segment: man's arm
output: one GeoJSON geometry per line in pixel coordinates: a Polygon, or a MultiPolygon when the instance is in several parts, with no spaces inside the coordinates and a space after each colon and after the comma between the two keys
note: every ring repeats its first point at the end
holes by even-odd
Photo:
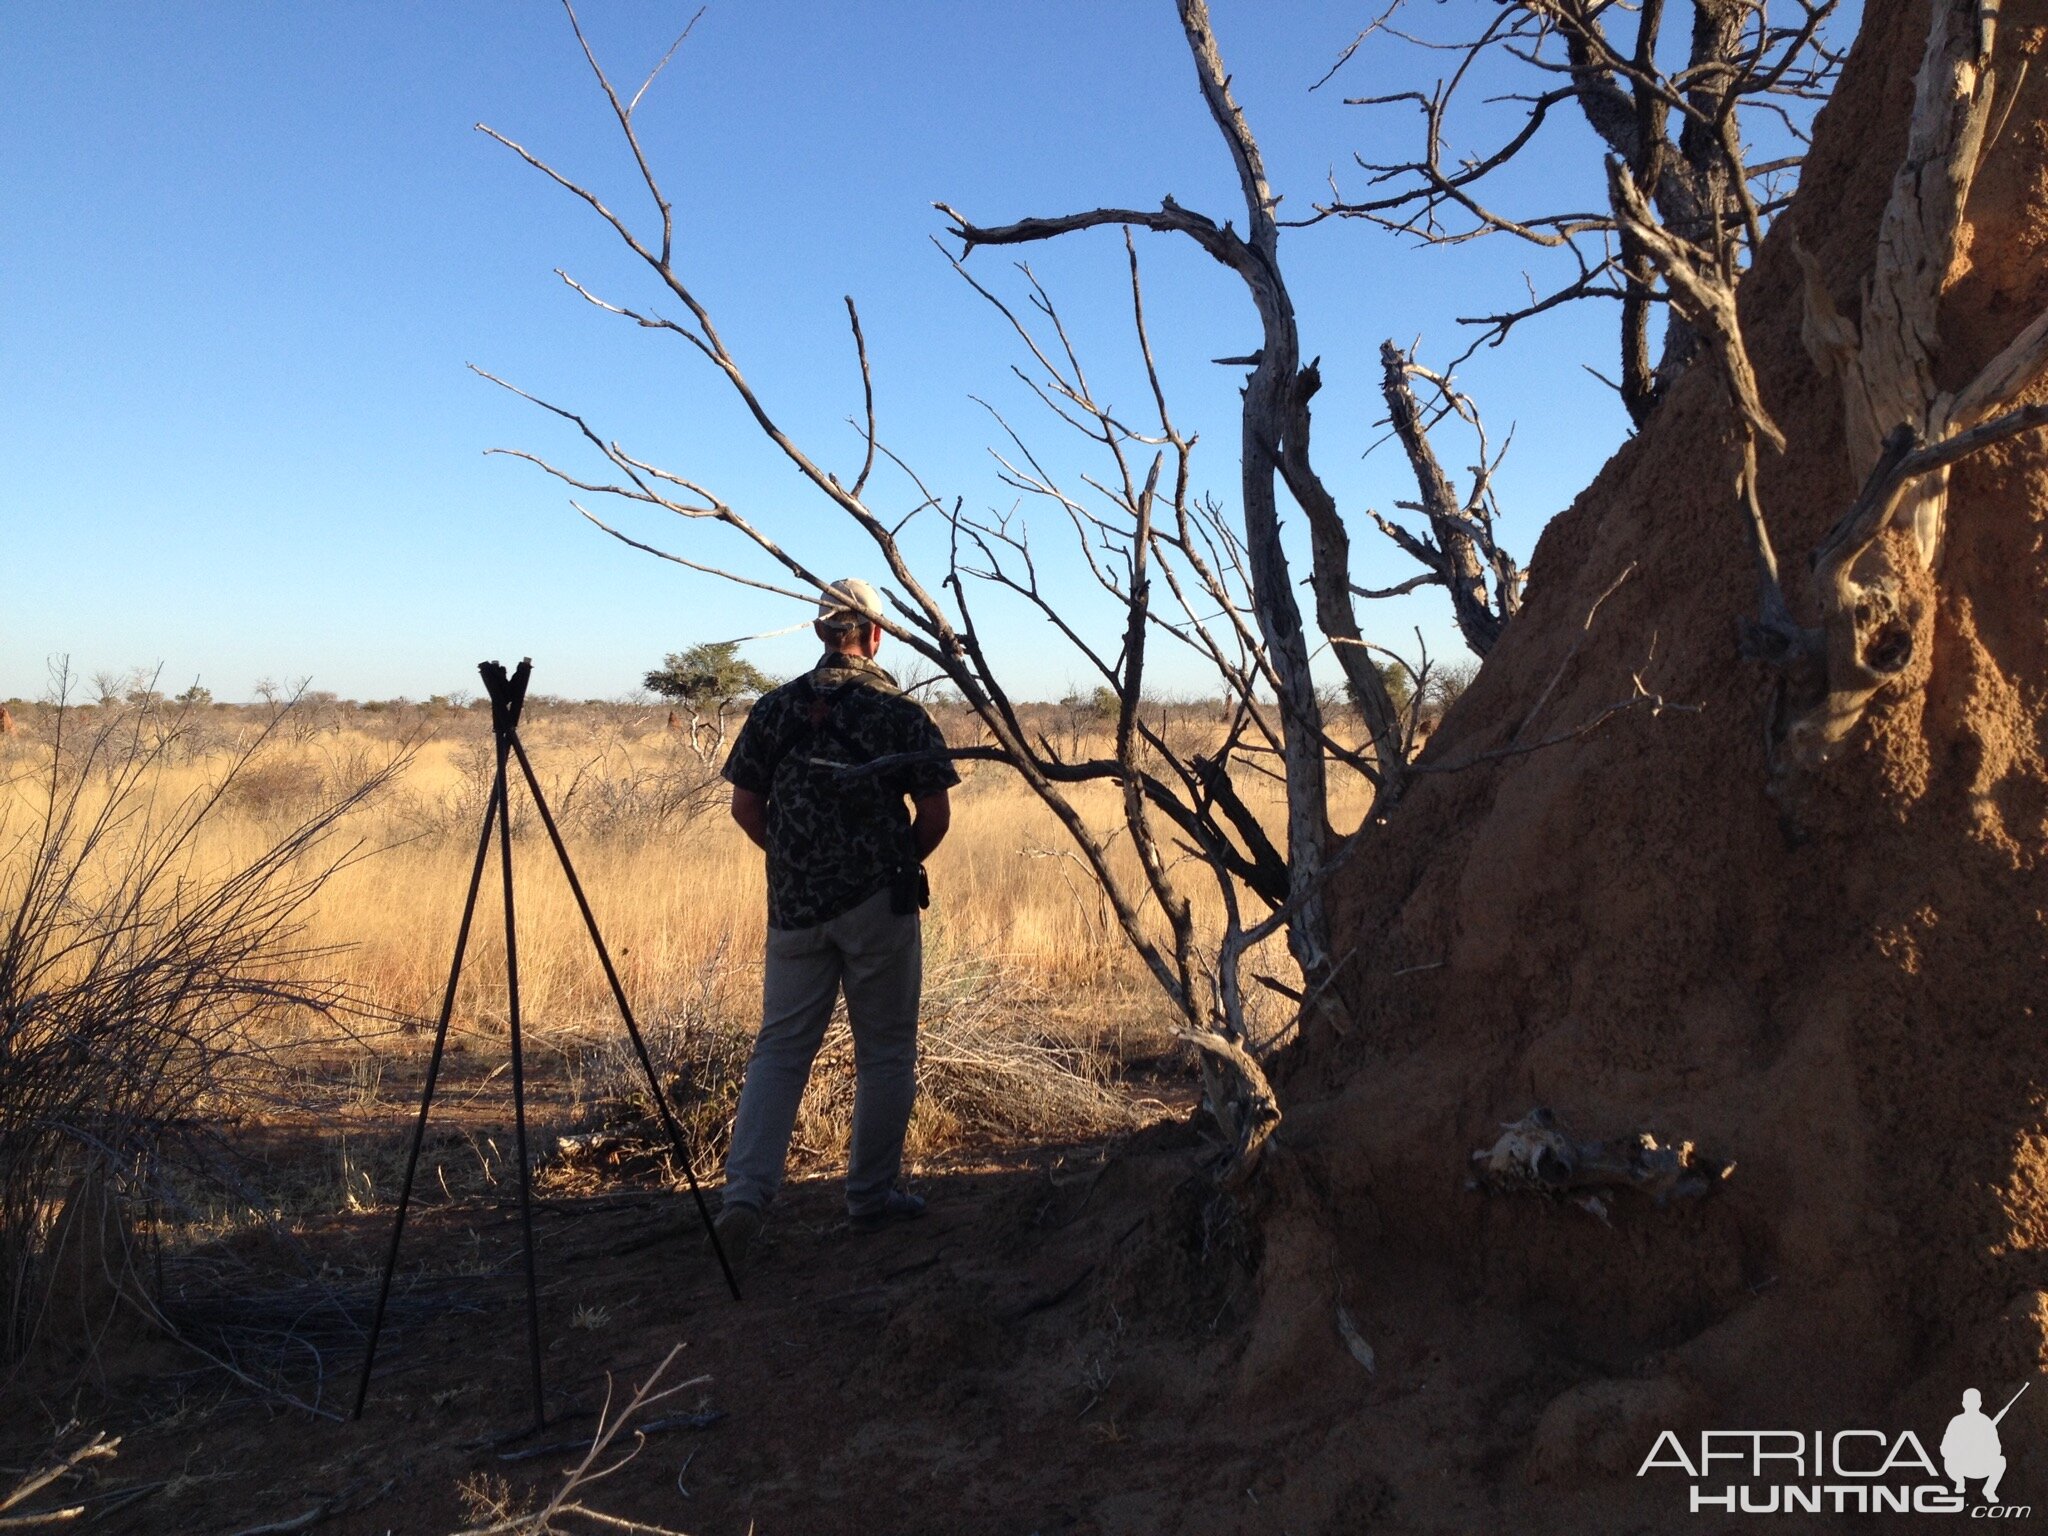
{"type": "Polygon", "coordinates": [[[767,827],[767,797],[761,793],[734,786],[731,799],[731,813],[734,820],[755,844],[765,850],[767,827]]]}
{"type": "MultiPolygon", "coordinates": [[[[920,861],[928,857],[944,839],[950,827],[950,792],[942,788],[933,794],[914,800],[913,839],[920,861]]],[[[737,817],[737,791],[735,796],[737,817]]]]}

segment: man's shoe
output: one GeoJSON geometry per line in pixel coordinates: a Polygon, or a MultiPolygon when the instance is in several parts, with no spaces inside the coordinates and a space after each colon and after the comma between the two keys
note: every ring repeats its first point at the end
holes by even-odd
{"type": "Polygon", "coordinates": [[[721,1211],[714,1224],[719,1245],[729,1265],[736,1270],[742,1266],[754,1239],[760,1230],[763,1222],[762,1212],[754,1206],[738,1203],[726,1205],[721,1211]]]}
{"type": "Polygon", "coordinates": [[[874,1232],[897,1223],[922,1217],[927,1205],[921,1196],[892,1188],[878,1204],[850,1214],[849,1223],[856,1232],[874,1232]]]}

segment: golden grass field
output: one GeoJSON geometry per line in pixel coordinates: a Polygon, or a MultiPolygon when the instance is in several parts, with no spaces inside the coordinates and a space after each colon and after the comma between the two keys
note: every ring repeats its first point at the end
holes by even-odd
{"type": "MultiPolygon", "coordinates": [[[[271,1022],[270,1054],[317,1125],[339,1125],[327,1105],[401,1129],[441,997],[491,775],[488,722],[479,711],[424,712],[407,723],[363,717],[344,704],[264,726],[257,710],[211,710],[150,762],[145,789],[152,816],[173,817],[227,785],[184,851],[189,875],[202,882],[247,863],[379,767],[399,761],[389,780],[343,817],[307,858],[337,864],[300,917],[301,969],[339,982],[350,1005],[329,1020],[302,1013],[271,1022]]],[[[1171,1011],[1133,955],[1061,826],[1020,780],[997,764],[963,763],[951,835],[932,859],[921,1102],[909,1151],[926,1159],[997,1138],[1084,1136],[1131,1121],[1127,1068],[1172,1057],[1171,1011]]],[[[533,707],[522,732],[639,1018],[707,1162],[718,1155],[755,1015],[765,914],[761,857],[726,815],[716,747],[665,727],[663,711],[627,706],[533,707]]],[[[514,781],[514,849],[522,1005],[540,1116],[557,1129],[595,1123],[640,1092],[637,1070],[576,909],[539,825],[514,781]]],[[[506,1030],[501,901],[495,857],[486,875],[452,1030],[465,1092],[502,1096],[506,1030]]],[[[5,744],[6,792],[0,807],[0,892],[40,813],[52,711],[5,744]]],[[[796,1138],[797,1163],[829,1167],[842,1147],[850,1096],[850,1051],[835,1027],[796,1138]]],[[[357,1150],[339,1179],[356,1207],[389,1199],[388,1161],[357,1150]]],[[[1115,790],[1096,784],[1077,791],[1080,806],[1107,835],[1121,819],[1115,790]]],[[[1187,869],[1189,887],[1212,922],[1219,906],[1202,870],[1187,869]]],[[[1274,943],[1257,968],[1290,975],[1286,951],[1274,943]]],[[[1113,853],[1135,884],[1136,859],[1119,837],[1113,853]]],[[[99,791],[89,777],[77,792],[88,806],[99,791]]],[[[98,856],[119,863],[118,838],[98,856]]]]}
{"type": "MultiPolygon", "coordinates": [[[[1105,1019],[1131,1011],[1126,991],[1144,982],[1085,872],[1067,856],[1064,831],[1020,782],[983,765],[968,765],[950,838],[930,862],[935,901],[927,917],[927,959],[937,973],[962,964],[1002,967],[1032,987],[1076,1003],[1101,992],[1105,1019]]],[[[572,799],[567,834],[571,852],[635,1005],[651,1014],[700,996],[707,982],[750,966],[762,947],[766,911],[761,855],[724,813],[722,797],[701,815],[673,825],[631,824],[580,836],[572,799]]],[[[386,805],[366,811],[349,830],[384,850],[340,872],[323,893],[310,933],[318,941],[347,946],[341,970],[364,994],[401,1011],[431,1012],[443,982],[474,845],[474,826],[424,838],[412,831],[420,804],[481,809],[468,744],[438,741],[423,747],[386,805]]],[[[607,1017],[611,1007],[576,909],[537,825],[515,800],[515,866],[519,908],[522,993],[528,1018],[538,1029],[571,1028],[607,1017]]],[[[493,882],[480,950],[464,991],[464,1014],[489,1019],[502,1010],[502,955],[493,882]]],[[[579,744],[545,729],[525,733],[551,802],[575,775],[579,744]]],[[[620,770],[658,766],[676,751],[658,733],[611,746],[620,770]]],[[[1113,794],[1098,792],[1104,822],[1117,811],[1113,794]]],[[[242,836],[262,835],[245,821],[242,836]]]]}

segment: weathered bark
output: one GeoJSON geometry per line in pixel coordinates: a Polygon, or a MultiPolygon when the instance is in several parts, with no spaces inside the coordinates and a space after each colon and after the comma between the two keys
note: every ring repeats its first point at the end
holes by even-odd
{"type": "MultiPolygon", "coordinates": [[[[1406,759],[1402,750],[1403,722],[1362,640],[1352,608],[1348,530],[1310,461],[1310,403],[1321,382],[1317,361],[1301,367],[1299,333],[1290,296],[1278,263],[1275,203],[1256,141],[1234,97],[1211,28],[1206,0],[1179,0],[1180,16],[1205,100],[1234,157],[1247,212],[1251,263],[1240,268],[1260,315],[1262,338],[1259,360],[1245,389],[1241,433],[1245,514],[1255,562],[1268,543],[1277,580],[1288,580],[1280,547],[1274,477],[1277,470],[1308,519],[1311,537],[1311,576],[1318,626],[1329,640],[1375,744],[1383,789],[1397,784],[1406,759]]],[[[1322,733],[1304,648],[1297,682],[1310,696],[1305,721],[1314,721],[1314,813],[1318,843],[1327,839],[1326,795],[1322,783],[1322,733]]],[[[1312,855],[1313,879],[1320,884],[1321,848],[1312,855]]],[[[1325,931],[1318,897],[1313,928],[1325,931]]],[[[1295,765],[1290,751],[1290,802],[1295,765]]],[[[1326,972],[1303,970],[1314,981],[1326,972]]],[[[1285,607],[1294,609],[1290,588],[1285,607]]],[[[1298,877],[1309,873],[1297,862],[1298,877]]]]}
{"type": "Polygon", "coordinates": [[[1492,648],[1519,606],[1522,573],[1517,563],[1493,541],[1486,497],[1490,465],[1478,465],[1472,498],[1461,501],[1432,446],[1408,375],[1412,360],[1391,341],[1382,344],[1382,394],[1388,406],[1390,420],[1417,481],[1420,509],[1428,521],[1432,539],[1421,539],[1382,517],[1378,524],[1403,550],[1429,570],[1429,580],[1446,587],[1460,631],[1473,653],[1483,658],[1492,648]]]}
{"type": "Polygon", "coordinates": [[[1240,1188],[1257,1167],[1264,1145],[1282,1118],[1276,1097],[1259,1062],[1237,1042],[1215,1032],[1186,1030],[1180,1036],[1198,1051],[1206,1101],[1226,1138],[1227,1156],[1220,1181],[1225,1189],[1240,1188]]]}
{"type": "MultiPolygon", "coordinates": [[[[1945,436],[1951,404],[1934,384],[1932,358],[1940,350],[1939,304],[1955,259],[1967,199],[1995,92],[1991,53],[1995,12],[1979,26],[1977,7],[1968,0],[1936,0],[1916,91],[1909,141],[1879,232],[1877,265],[1863,291],[1860,325],[1840,316],[1814,259],[1802,252],[1809,316],[1802,333],[1817,366],[1841,385],[1849,468],[1859,480],[1871,473],[1892,430],[1904,424],[1928,440],[1945,436]]],[[[1946,474],[1939,474],[1914,489],[1897,520],[1912,526],[1922,562],[1934,563],[1946,501],[1946,474]]]]}
{"type": "Polygon", "coordinates": [[[1861,720],[1874,697],[1928,640],[1929,616],[1913,617],[1904,595],[1913,571],[1938,567],[1947,505],[1949,464],[1969,449],[2035,426],[2033,414],[2010,407],[2048,364],[2048,316],[2038,317],[1965,387],[1951,396],[1935,383],[1933,361],[1940,351],[1940,303],[1960,250],[1966,206],[1996,93],[1996,12],[1962,0],[1935,0],[1915,94],[1908,144],[1880,226],[1875,267],[1865,283],[1858,324],[1838,312],[1816,259],[1800,249],[1806,307],[1801,337],[1816,365],[1842,388],[1845,444],[1851,471],[1866,483],[1862,495],[1813,555],[1821,625],[1795,638],[1782,630],[1758,648],[1766,654],[1803,652],[1802,669],[1811,677],[1815,655],[1822,661],[1817,688],[1793,678],[1781,697],[1773,732],[1781,770],[1809,770],[1824,763],[1861,720]],[[1911,532],[1903,543],[1882,537],[1893,527],[1911,532]]]}
{"type": "Polygon", "coordinates": [[[1877,692],[1901,674],[1928,637],[1932,617],[1906,600],[1912,579],[1939,561],[1949,465],[1969,450],[2034,426],[2033,414],[2010,407],[2048,364],[2048,315],[2035,320],[1965,387],[1951,396],[1934,383],[1941,298],[1959,254],[1967,202],[1996,92],[1996,12],[1967,0],[1934,0],[1905,152],[1880,224],[1874,267],[1863,288],[1860,324],[1840,314],[1816,259],[1795,247],[1805,276],[1802,339],[1813,361],[1841,387],[1848,466],[1863,484],[1862,494],[1812,555],[1821,623],[1811,629],[1795,622],[1783,593],[1757,486],[1755,446],[1759,440],[1782,452],[1786,440],[1765,405],[1742,335],[1733,277],[1717,254],[1660,226],[1622,165],[1609,161],[1610,192],[1625,231],[1649,253],[1667,281],[1673,304],[1708,336],[1742,425],[1744,442],[1738,484],[1758,565],[1760,618],[1743,628],[1744,651],[1781,669],[1770,734],[1774,776],[1811,770],[1824,763],[1861,720],[1877,692]],[[1903,543],[1883,537],[1893,527],[1911,531],[1903,543]]]}
{"type": "Polygon", "coordinates": [[[1624,230],[1648,253],[1666,280],[1673,306],[1705,335],[1721,368],[1723,379],[1748,430],[1782,451],[1785,439],[1763,404],[1755,372],[1743,342],[1733,278],[1716,263],[1712,253],[1679,238],[1658,223],[1634,183],[1617,161],[1608,161],[1609,192],[1624,230]]]}

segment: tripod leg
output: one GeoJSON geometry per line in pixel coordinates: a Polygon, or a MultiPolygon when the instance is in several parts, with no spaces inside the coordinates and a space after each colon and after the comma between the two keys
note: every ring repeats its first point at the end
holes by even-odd
{"type": "Polygon", "coordinates": [[[613,962],[522,743],[514,733],[510,740],[539,814],[548,833],[594,945],[630,1039],[647,1078],[654,1101],[675,1150],[722,1273],[735,1302],[741,1299],[740,1290],[694,1172],[685,1141],[664,1093],[613,962]]]}
{"type": "Polygon", "coordinates": [[[505,782],[506,764],[501,761],[487,806],[426,1075],[418,1118],[416,1123],[368,1337],[352,1418],[361,1419],[378,1345],[401,1240],[443,1054],[493,828],[505,782]]]}
{"type": "Polygon", "coordinates": [[[499,828],[504,907],[509,1029],[515,1114],[516,1151],[519,1164],[519,1189],[527,1299],[527,1326],[536,1430],[544,1426],[545,1420],[535,1258],[531,1213],[531,1174],[528,1152],[525,1107],[523,1057],[512,858],[509,827],[509,787],[506,743],[501,740],[498,747],[499,828]]]}

